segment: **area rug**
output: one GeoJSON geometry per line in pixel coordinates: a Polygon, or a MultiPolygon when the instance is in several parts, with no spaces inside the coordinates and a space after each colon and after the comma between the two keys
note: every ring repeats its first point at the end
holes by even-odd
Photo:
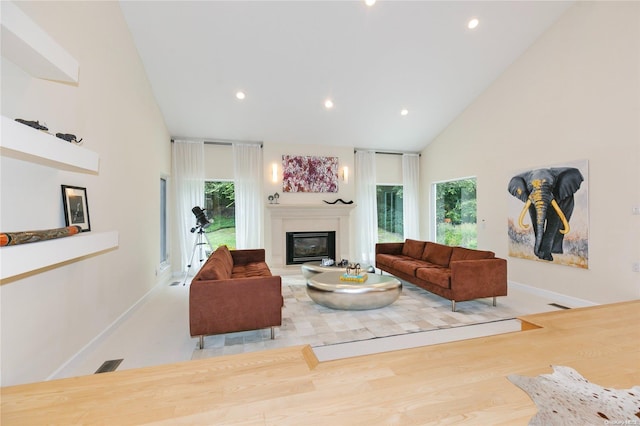
{"type": "Polygon", "coordinates": [[[334,310],[317,304],[310,299],[306,292],[306,279],[301,275],[282,276],[282,291],[284,299],[282,326],[276,329],[276,339],[270,340],[270,330],[259,330],[206,337],[204,350],[194,350],[193,359],[289,346],[308,344],[314,347],[361,341],[413,333],[473,325],[513,319],[519,314],[501,305],[493,307],[491,298],[456,303],[456,312],[451,312],[451,301],[430,293],[412,284],[404,282],[402,293],[396,302],[380,309],[357,311],[334,310]]]}
{"type": "Polygon", "coordinates": [[[622,389],[605,388],[599,385],[591,383],[574,369],[566,366],[558,366],[552,365],[553,373],[532,377],[517,375],[509,375],[508,379],[527,393],[537,406],[539,411],[529,422],[529,426],[560,425],[585,425],[608,424],[615,425],[640,424],[640,386],[635,386],[629,389],[622,389]]]}

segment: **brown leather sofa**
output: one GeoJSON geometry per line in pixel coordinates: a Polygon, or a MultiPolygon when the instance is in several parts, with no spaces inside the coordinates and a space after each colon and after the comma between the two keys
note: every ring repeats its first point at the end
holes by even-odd
{"type": "Polygon", "coordinates": [[[281,326],[283,301],[280,276],[273,276],[266,262],[264,249],[230,250],[225,246],[220,246],[208,259],[193,279],[190,286],[189,307],[190,333],[192,337],[198,336],[200,350],[204,345],[204,336],[209,335],[252,330],[271,327],[271,338],[274,338],[274,326],[281,326]]]}
{"type": "Polygon", "coordinates": [[[494,252],[447,246],[437,243],[406,239],[404,243],[376,243],[375,257],[376,267],[433,293],[448,299],[452,301],[452,312],[456,309],[456,302],[488,297],[493,297],[493,305],[496,306],[496,296],[507,296],[507,263],[505,259],[495,257],[494,252]]]}

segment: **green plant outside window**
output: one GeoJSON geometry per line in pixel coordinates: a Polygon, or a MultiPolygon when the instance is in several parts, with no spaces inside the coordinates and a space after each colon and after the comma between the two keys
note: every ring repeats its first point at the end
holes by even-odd
{"type": "Polygon", "coordinates": [[[436,242],[452,246],[459,246],[477,249],[477,217],[476,178],[463,179],[444,182],[434,184],[435,192],[435,218],[436,242]]]}
{"type": "Polygon", "coordinates": [[[207,239],[213,251],[221,245],[226,245],[231,249],[236,249],[235,216],[235,196],[234,183],[231,181],[205,181],[205,207],[207,216],[212,223],[205,231],[207,239]]]}
{"type": "Polygon", "coordinates": [[[378,242],[399,242],[404,241],[403,222],[403,185],[377,185],[377,205],[378,227],[378,242]]]}

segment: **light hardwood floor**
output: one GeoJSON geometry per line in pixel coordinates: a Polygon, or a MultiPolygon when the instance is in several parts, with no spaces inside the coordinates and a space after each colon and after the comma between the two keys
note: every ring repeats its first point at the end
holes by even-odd
{"type": "Polygon", "coordinates": [[[640,300],[616,304],[531,315],[522,318],[526,331],[318,363],[309,346],[296,347],[228,356],[2,388],[2,424],[203,424],[318,425],[437,424],[525,425],[537,410],[527,395],[506,379],[509,374],[532,376],[551,372],[550,365],[566,365],[575,369],[590,381],[607,387],[629,388],[640,383],[640,300]]]}
{"type": "MultiPolygon", "coordinates": [[[[175,286],[159,285],[139,304],[120,321],[47,379],[58,379],[93,374],[106,360],[123,359],[117,370],[145,367],[189,360],[193,357],[200,358],[197,348],[197,338],[189,337],[188,310],[188,301],[189,283],[185,287],[180,284],[175,286]]],[[[452,329],[437,330],[424,333],[413,333],[402,336],[314,348],[317,356],[321,361],[439,343],[513,331],[520,328],[516,320],[513,325],[504,322],[452,329]]],[[[549,304],[553,302],[560,302],[568,306],[578,307],[556,299],[545,297],[510,287],[508,296],[498,298],[498,304],[522,315],[559,310],[549,304]]],[[[239,353],[257,350],[253,345],[238,345],[233,349],[239,353]]],[[[278,270],[279,275],[298,275],[299,271],[278,270]]],[[[11,385],[27,383],[23,381],[4,385],[11,385]]],[[[205,344],[215,337],[205,339],[205,344]]]]}

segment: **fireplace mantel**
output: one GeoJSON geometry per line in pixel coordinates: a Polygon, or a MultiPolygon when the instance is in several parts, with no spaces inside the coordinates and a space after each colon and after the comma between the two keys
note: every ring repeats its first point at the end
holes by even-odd
{"type": "Polygon", "coordinates": [[[324,216],[349,215],[351,211],[355,208],[355,204],[333,204],[335,205],[325,204],[267,204],[266,206],[271,213],[272,218],[281,216],[286,217],[295,217],[312,215],[317,216],[324,216]]]}
{"type": "Polygon", "coordinates": [[[286,267],[286,232],[319,231],[336,231],[336,255],[337,259],[350,258],[350,227],[351,213],[356,206],[355,204],[267,204],[266,209],[270,216],[271,234],[271,246],[269,251],[271,256],[271,266],[281,268],[286,267]]]}

